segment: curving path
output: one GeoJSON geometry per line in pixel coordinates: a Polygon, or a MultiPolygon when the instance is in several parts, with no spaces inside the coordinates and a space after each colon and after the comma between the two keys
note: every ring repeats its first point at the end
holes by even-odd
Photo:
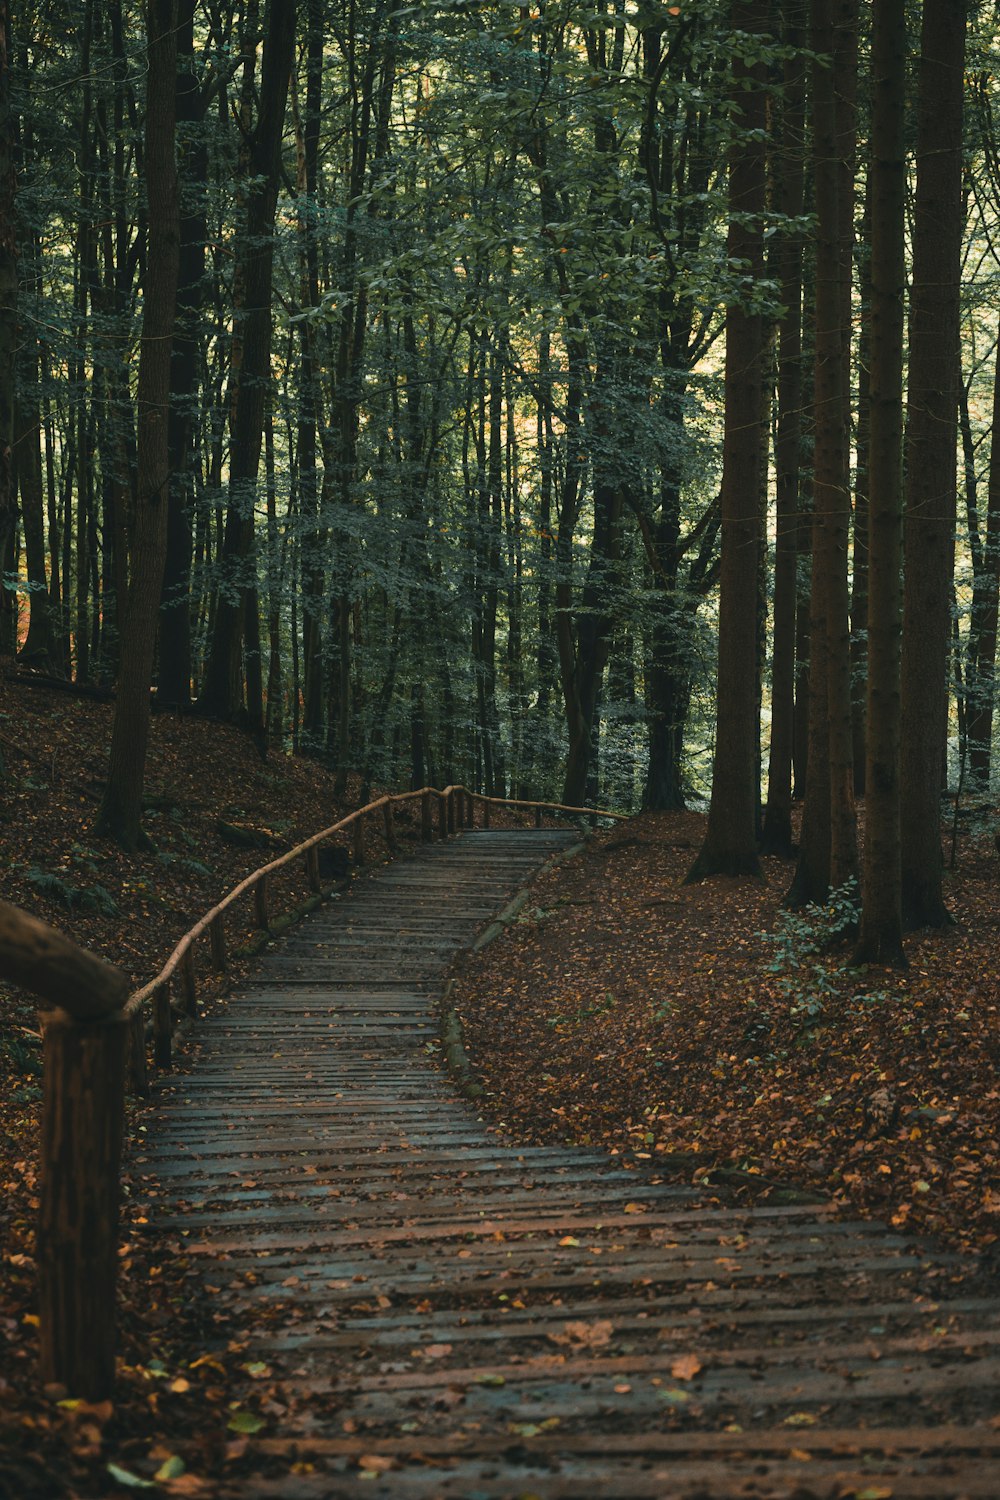
{"type": "Polygon", "coordinates": [[[251,980],[201,1032],[196,1065],[159,1089],[138,1170],[159,1177],[159,1226],[203,1262],[205,1284],[254,1339],[246,1360],[268,1361],[295,1420],[272,1410],[254,1446],[256,1476],[240,1488],[252,1496],[486,1500],[496,1497],[796,1497],[953,1500],[1000,1495],[1000,1291],[956,1274],[958,1261],[869,1223],[841,1221],[822,1204],[739,1205],[649,1172],[625,1171],[597,1150],[521,1147],[498,1138],[439,1066],[437,1001],[451,960],[546,860],[574,841],[572,833],[471,832],[358,881],[351,895],[327,905],[260,961],[251,980]]]}

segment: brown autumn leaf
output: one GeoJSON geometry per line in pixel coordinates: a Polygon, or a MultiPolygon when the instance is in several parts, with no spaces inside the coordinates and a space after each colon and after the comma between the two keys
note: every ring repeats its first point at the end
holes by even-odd
{"type": "Polygon", "coordinates": [[[363,1471],[376,1474],[389,1472],[396,1467],[396,1460],[390,1456],[377,1454],[366,1454],[360,1456],[357,1461],[358,1467],[363,1471]]]}
{"type": "Polygon", "coordinates": [[[692,1380],[704,1366],[697,1355],[690,1353],[676,1357],[670,1364],[670,1373],[675,1379],[684,1380],[692,1380]]]}
{"type": "Polygon", "coordinates": [[[598,1319],[593,1321],[573,1320],[567,1321],[560,1331],[550,1332],[547,1336],[550,1341],[558,1345],[598,1348],[610,1342],[614,1329],[614,1323],[608,1319],[598,1319]]]}

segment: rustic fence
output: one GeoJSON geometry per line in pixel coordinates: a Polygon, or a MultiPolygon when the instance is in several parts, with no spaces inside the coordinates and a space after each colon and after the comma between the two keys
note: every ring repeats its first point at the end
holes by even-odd
{"type": "Polygon", "coordinates": [[[184,934],[155,978],[130,995],[127,976],[47,925],[8,903],[0,902],[0,977],[22,986],[45,1003],[40,1201],[37,1242],[41,1380],[65,1386],[75,1396],[98,1401],[113,1391],[116,1344],[115,1313],[121,1157],[126,1086],[139,1096],[148,1093],[147,1037],[151,1029],[154,1066],[171,1067],[175,1030],[181,1019],[199,1013],[199,973],[206,960],[215,976],[225,973],[231,962],[231,931],[240,902],[250,907],[249,923],[265,936],[275,927],[274,894],[278,874],[301,862],[310,897],[282,919],[286,922],[323,898],[320,847],[349,833],[355,869],[367,862],[366,829],[373,823],[390,859],[400,852],[397,817],[401,807],[420,802],[420,840],[444,839],[475,827],[477,810],[483,827],[489,829],[495,809],[524,810],[539,827],[547,814],[625,820],[628,814],[517,799],[490,798],[460,786],[381,796],[251,873],[184,934]]]}

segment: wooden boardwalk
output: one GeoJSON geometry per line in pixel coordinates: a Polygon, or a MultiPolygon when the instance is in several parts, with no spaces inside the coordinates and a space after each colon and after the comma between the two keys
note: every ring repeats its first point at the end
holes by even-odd
{"type": "Polygon", "coordinates": [[[160,1087],[137,1170],[159,1176],[158,1233],[184,1237],[224,1309],[255,1331],[245,1359],[266,1361],[293,1400],[310,1402],[310,1429],[284,1430],[278,1413],[253,1442],[257,1476],[239,1487],[252,1496],[488,1500],[498,1497],[761,1497],[952,1500],[1000,1496],[1000,1292],[941,1252],[931,1252],[876,1224],[842,1221],[822,1205],[729,1206],[655,1172],[626,1172],[597,1150],[514,1146],[493,1135],[439,1065],[437,1002],[448,963],[571,834],[475,832],[393,865],[318,912],[260,961],[252,979],[205,1028],[190,1072],[160,1087]]]}

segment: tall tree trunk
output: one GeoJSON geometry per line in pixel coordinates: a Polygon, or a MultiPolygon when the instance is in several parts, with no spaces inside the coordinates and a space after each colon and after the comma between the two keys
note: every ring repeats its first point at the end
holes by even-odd
{"type": "MultiPolygon", "coordinates": [[[[14,163],[14,133],[9,91],[10,77],[8,56],[9,24],[6,0],[0,0],[0,560],[0,569],[6,571],[16,527],[16,504],[17,488],[13,458],[17,332],[17,257],[14,217],[15,180],[14,163]]],[[[17,648],[17,595],[0,575],[0,655],[13,655],[17,648]]]]}
{"type": "MultiPolygon", "coordinates": [[[[766,75],[762,66],[738,53],[733,63],[733,107],[740,114],[730,154],[728,257],[731,267],[739,267],[747,281],[728,310],[725,365],[725,419],[722,484],[722,553],[719,620],[718,710],[711,800],[705,841],[687,877],[688,883],[714,874],[760,875],[756,833],[759,801],[759,722],[757,708],[757,640],[750,623],[756,619],[759,550],[762,544],[758,485],[763,437],[761,421],[764,338],[763,316],[748,305],[750,290],[763,276],[764,262],[762,217],[766,198],[764,136],[766,121],[766,75]]],[[[758,39],[767,36],[769,8],[763,0],[733,0],[730,13],[733,30],[758,39]]]]}
{"type": "Polygon", "coordinates": [[[149,724],[149,698],[165,551],[169,487],[168,420],[171,351],[179,261],[179,213],[174,151],[177,0],[149,0],[146,19],[148,56],[145,170],[149,226],[138,385],[138,496],[131,537],[130,580],[125,610],[120,672],[110,748],[108,778],[98,818],[98,832],[116,838],[125,848],[134,849],[140,841],[141,802],[149,724]]]}
{"type": "Polygon", "coordinates": [[[175,335],[171,368],[171,398],[169,424],[170,497],[158,660],[158,701],[187,708],[190,704],[192,668],[191,616],[192,504],[193,495],[192,446],[195,410],[202,362],[200,333],[205,265],[207,152],[200,130],[206,110],[194,71],[194,0],[179,0],[177,108],[183,143],[179,158],[183,209],[180,222],[180,264],[175,335]]]}
{"type": "Polygon", "coordinates": [[[940,814],[949,694],[948,690],[955,521],[961,278],[964,68],[967,0],[924,0],[917,111],[917,170],[913,225],[913,263],[909,326],[908,412],[906,434],[906,507],[904,531],[904,588],[901,687],[901,796],[907,812],[901,830],[903,918],[907,927],[940,926],[951,921],[943,900],[940,814]]]}
{"type": "MultiPolygon", "coordinates": [[[[266,387],[270,377],[275,213],[280,173],[282,135],[295,35],[295,0],[270,0],[261,76],[259,114],[250,145],[250,182],[245,229],[241,240],[242,270],[241,356],[232,423],[228,504],[219,573],[217,604],[209,656],[199,706],[205,712],[231,718],[241,710],[242,694],[240,650],[248,625],[254,633],[249,611],[257,609],[256,588],[248,581],[254,568],[254,506],[262,444],[266,387]]],[[[256,692],[248,703],[251,732],[263,743],[262,704],[256,692]]]]}
{"type": "Polygon", "coordinates": [[[901,915],[899,762],[900,745],[900,651],[902,524],[903,325],[906,278],[904,229],[905,220],[906,162],[904,134],[906,59],[905,0],[874,0],[872,162],[872,239],[869,572],[866,823],[862,886],[862,916],[855,961],[904,964],[901,915]]]}
{"type": "MultiPolygon", "coordinates": [[[[802,336],[802,282],[803,236],[797,225],[783,231],[779,255],[782,313],[778,329],[778,410],[774,457],[776,476],[776,527],[772,640],[771,719],[767,793],[761,845],[769,853],[792,854],[792,768],[794,745],[795,649],[797,570],[797,536],[799,521],[799,471],[801,466],[802,336]]],[[[791,54],[785,62],[780,144],[778,149],[779,211],[793,221],[800,218],[803,210],[805,165],[804,156],[806,61],[801,54],[806,40],[806,0],[785,0],[783,42],[791,54]]]]}
{"type": "MultiPolygon", "coordinates": [[[[988,793],[991,772],[996,660],[998,637],[998,601],[1000,597],[1000,348],[998,344],[995,363],[991,443],[987,492],[987,514],[984,534],[978,544],[974,542],[975,572],[969,636],[967,682],[967,729],[970,771],[975,785],[988,793]]],[[[970,533],[975,533],[976,517],[970,513],[970,533]]]]}
{"type": "Polygon", "coordinates": [[[818,59],[813,69],[813,171],[817,215],[815,287],[814,446],[808,772],[799,861],[788,899],[791,905],[820,900],[857,873],[852,757],[847,565],[850,504],[849,404],[851,337],[850,301],[853,216],[854,102],[857,66],[857,8],[855,0],[812,0],[811,46],[818,59]]]}

